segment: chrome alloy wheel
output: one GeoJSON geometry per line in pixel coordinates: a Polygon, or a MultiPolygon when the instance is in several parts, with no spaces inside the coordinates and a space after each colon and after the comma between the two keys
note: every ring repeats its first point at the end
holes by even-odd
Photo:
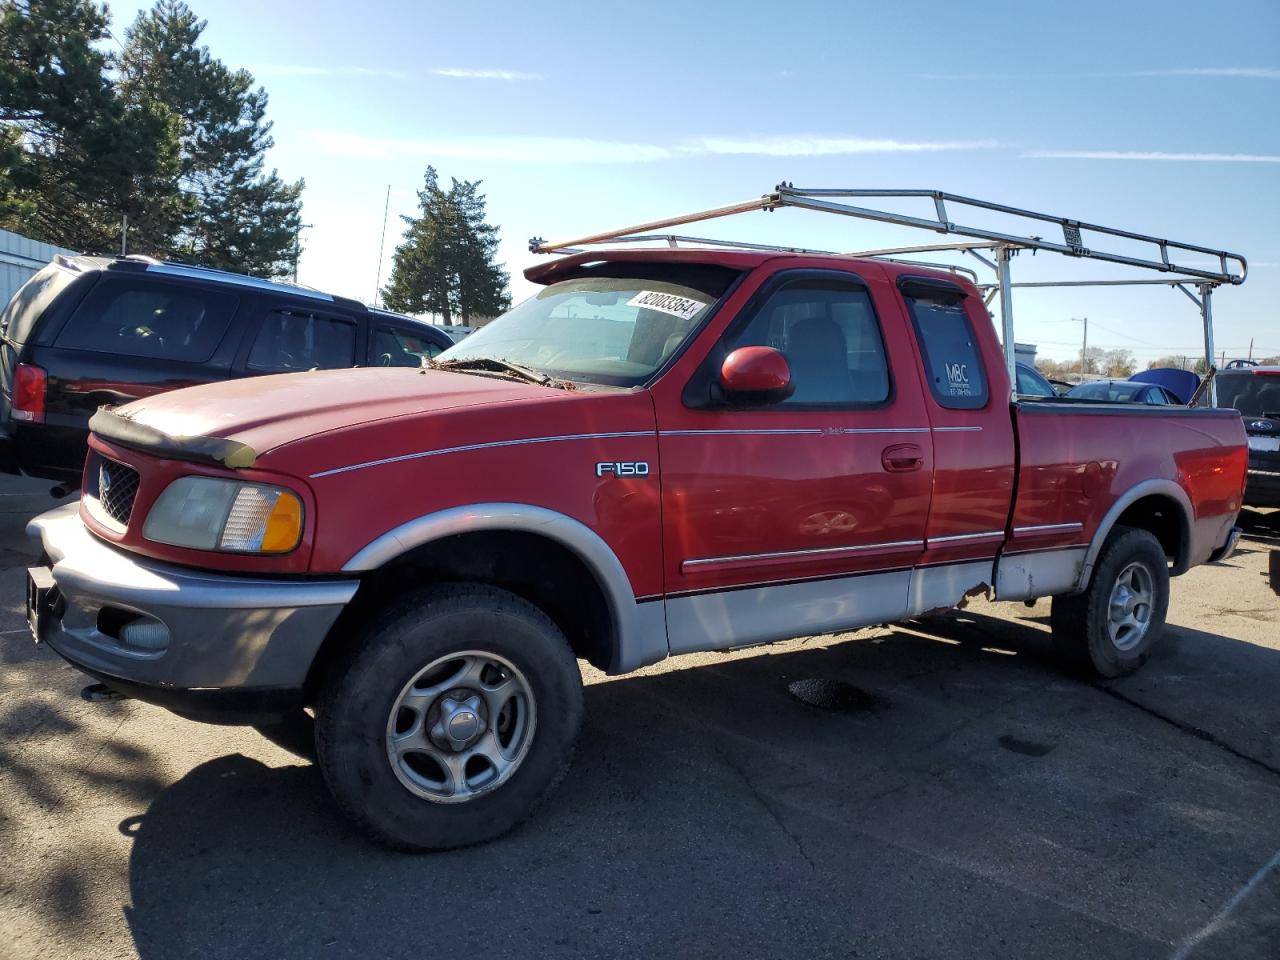
{"type": "Polygon", "coordinates": [[[501,786],[517,769],[529,750],[536,722],[535,702],[528,681],[511,662],[495,654],[466,650],[441,657],[423,668],[407,683],[393,703],[386,725],[387,756],[396,776],[409,791],[425,799],[442,803],[463,802],[501,786]]]}
{"type": "Polygon", "coordinates": [[[1125,567],[1116,579],[1109,600],[1107,627],[1113,645],[1119,650],[1130,650],[1141,642],[1147,631],[1152,617],[1155,591],[1153,574],[1143,562],[1135,561],[1125,567]]]}

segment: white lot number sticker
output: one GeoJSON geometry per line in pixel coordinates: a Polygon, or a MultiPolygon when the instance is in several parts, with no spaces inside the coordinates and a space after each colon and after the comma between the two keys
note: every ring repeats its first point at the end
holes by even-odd
{"type": "Polygon", "coordinates": [[[692,318],[707,305],[696,300],[676,295],[652,291],[642,291],[628,301],[627,305],[661,312],[688,320],[692,318]]]}

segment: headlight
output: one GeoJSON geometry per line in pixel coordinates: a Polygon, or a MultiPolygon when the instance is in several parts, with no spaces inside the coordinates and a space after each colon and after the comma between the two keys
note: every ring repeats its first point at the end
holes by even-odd
{"type": "Polygon", "coordinates": [[[300,542],[303,524],[302,503],[296,494],[284,488],[264,484],[191,476],[171,482],[152,507],[144,524],[143,535],[151,541],[195,549],[258,553],[284,553],[293,550],[300,542]]]}

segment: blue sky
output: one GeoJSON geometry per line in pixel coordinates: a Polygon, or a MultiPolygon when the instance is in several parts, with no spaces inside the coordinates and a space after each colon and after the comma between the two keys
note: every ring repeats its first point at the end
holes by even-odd
{"type": "MultiPolygon", "coordinates": [[[[532,290],[518,272],[537,259],[525,251],[529,236],[568,236],[761,195],[782,179],[810,186],[935,188],[1240,252],[1252,263],[1248,283],[1216,294],[1218,345],[1240,355],[1255,337],[1255,353],[1280,354],[1280,4],[1237,2],[1226,13],[1200,2],[1038,4],[995,0],[984,4],[860,2],[754,4],[741,2],[481,3],[187,0],[209,23],[204,39],[220,59],[250,69],[270,94],[276,144],[270,159],[286,178],[306,178],[301,282],[362,299],[373,298],[386,187],[392,192],[382,279],[427,163],[447,176],[483,180],[517,300],[532,290]]],[[[1017,339],[1040,344],[1040,354],[1068,358],[1081,333],[1070,317],[1089,316],[1091,344],[1132,349],[1141,361],[1169,352],[1195,354],[1200,338],[1197,313],[1177,291],[1154,290],[1024,292],[1015,301],[1017,339]]],[[[786,210],[705,228],[708,234],[845,249],[928,242],[930,236],[786,210]]],[[[1015,279],[1123,274],[1057,257],[1015,260],[1015,279]]],[[[135,15],[132,5],[113,11],[119,32],[135,15]]]]}

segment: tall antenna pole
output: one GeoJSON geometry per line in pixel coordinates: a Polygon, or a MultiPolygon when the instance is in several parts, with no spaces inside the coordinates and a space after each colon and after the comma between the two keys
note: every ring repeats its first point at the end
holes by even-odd
{"type": "Polygon", "coordinates": [[[375,285],[375,291],[373,299],[373,305],[378,306],[380,292],[381,270],[383,262],[383,256],[385,244],[385,237],[389,208],[389,200],[391,185],[388,183],[384,205],[384,217],[380,242],[375,285]]]}

